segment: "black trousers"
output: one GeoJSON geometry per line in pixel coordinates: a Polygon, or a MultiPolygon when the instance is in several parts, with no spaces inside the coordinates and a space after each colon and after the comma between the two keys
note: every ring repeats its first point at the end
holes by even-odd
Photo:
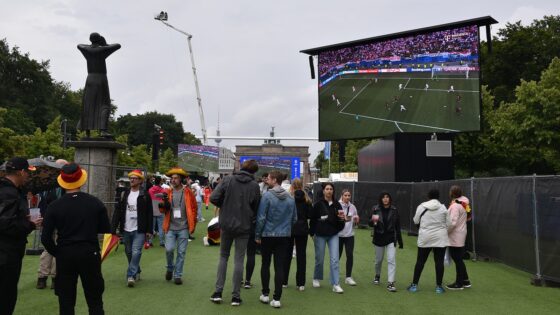
{"type": "Polygon", "coordinates": [[[279,301],[282,294],[282,283],[284,279],[284,271],[285,255],[287,251],[286,247],[290,247],[291,237],[263,237],[261,241],[261,249],[262,263],[261,270],[262,294],[268,296],[270,292],[269,284],[270,280],[270,268],[272,257],[273,255],[274,263],[274,283],[275,289],[273,299],[279,301]]]}
{"type": "Polygon", "coordinates": [[[254,271],[255,265],[255,260],[257,244],[255,242],[255,233],[250,233],[249,239],[248,241],[246,253],[247,259],[246,261],[245,280],[250,282],[254,271]]]}
{"type": "Polygon", "coordinates": [[[306,235],[301,236],[292,236],[289,244],[287,248],[285,259],[284,279],[283,284],[288,285],[289,275],[292,259],[293,247],[294,243],[296,247],[296,260],[297,264],[296,277],[296,286],[305,286],[306,268],[306,252],[308,236],[306,235]]]}
{"type": "Polygon", "coordinates": [[[355,240],[353,235],[349,237],[339,237],[339,260],[341,257],[343,252],[344,246],[346,249],[346,277],[351,277],[353,266],[353,258],[354,244],[355,240]]]}
{"type": "Polygon", "coordinates": [[[418,284],[419,280],[425,264],[429,255],[432,250],[434,251],[434,259],[436,275],[436,285],[442,285],[442,283],[444,272],[444,265],[445,247],[423,248],[418,247],[417,259],[414,271],[413,283],[418,284]]]}
{"type": "Polygon", "coordinates": [[[55,288],[55,293],[59,298],[60,315],[71,315],[75,314],[74,308],[76,303],[77,278],[80,277],[90,315],[99,315],[104,313],[102,297],[104,290],[104,280],[102,276],[100,254],[99,249],[90,245],[78,244],[80,245],[66,246],[58,248],[57,258],[57,280],[55,288]]]}
{"type": "Polygon", "coordinates": [[[23,254],[26,248],[21,249],[11,253],[11,249],[0,249],[0,315],[11,315],[14,311],[17,299],[17,286],[20,276],[22,265],[23,254]]]}
{"type": "Polygon", "coordinates": [[[464,261],[463,260],[463,256],[465,251],[465,247],[448,247],[449,249],[449,253],[455,264],[456,268],[456,283],[462,285],[464,281],[469,279],[464,261]]]}

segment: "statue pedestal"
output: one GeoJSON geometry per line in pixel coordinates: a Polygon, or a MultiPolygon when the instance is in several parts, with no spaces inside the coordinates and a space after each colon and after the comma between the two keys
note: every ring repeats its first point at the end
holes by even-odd
{"type": "Polygon", "coordinates": [[[87,139],[79,141],[71,141],[66,143],[76,148],[74,161],[80,165],[88,174],[88,180],[81,190],[98,198],[104,203],[108,210],[110,218],[114,208],[116,182],[117,150],[127,147],[114,141],[100,138],[101,139],[87,139]]]}

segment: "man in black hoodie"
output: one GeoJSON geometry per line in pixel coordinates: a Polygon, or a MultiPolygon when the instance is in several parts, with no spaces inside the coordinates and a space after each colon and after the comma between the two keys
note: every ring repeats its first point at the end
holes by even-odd
{"type": "Polygon", "coordinates": [[[22,193],[21,189],[30,176],[28,172],[36,169],[29,165],[26,159],[20,157],[16,157],[7,161],[5,165],[6,171],[5,177],[0,178],[0,314],[12,314],[16,305],[17,297],[17,284],[19,280],[26,243],[28,234],[43,222],[41,217],[31,219],[27,206],[27,202],[22,193]]]}
{"type": "Polygon", "coordinates": [[[235,240],[235,249],[233,283],[233,288],[231,305],[236,306],[241,305],[240,290],[243,273],[243,264],[248,242],[249,236],[252,230],[252,225],[255,219],[260,199],[260,189],[254,178],[254,174],[258,171],[258,163],[254,160],[247,160],[241,166],[241,170],[225,178],[216,188],[210,196],[210,200],[215,206],[220,208],[219,219],[221,229],[220,258],[217,273],[216,288],[210,299],[213,303],[221,303],[228,261],[232,244],[235,240]]]}

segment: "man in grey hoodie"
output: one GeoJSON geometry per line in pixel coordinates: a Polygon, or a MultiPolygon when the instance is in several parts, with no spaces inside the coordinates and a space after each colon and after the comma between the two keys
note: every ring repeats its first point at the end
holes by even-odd
{"type": "Polygon", "coordinates": [[[254,178],[254,174],[258,171],[258,163],[254,160],[247,160],[241,166],[241,170],[225,178],[216,188],[210,196],[210,200],[215,206],[220,208],[219,215],[219,219],[221,230],[220,253],[215,290],[210,299],[213,303],[221,303],[229,256],[232,244],[235,240],[234,272],[232,281],[233,287],[231,305],[235,306],[239,306],[242,301],[240,297],[240,288],[243,275],[244,259],[251,230],[252,224],[255,219],[260,199],[260,189],[254,178]]]}

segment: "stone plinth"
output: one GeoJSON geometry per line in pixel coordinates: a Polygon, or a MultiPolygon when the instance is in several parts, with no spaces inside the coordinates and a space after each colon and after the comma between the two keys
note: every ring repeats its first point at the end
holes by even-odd
{"type": "Polygon", "coordinates": [[[113,210],[116,178],[117,150],[125,148],[125,146],[112,140],[94,139],[89,139],[85,140],[68,142],[67,144],[76,148],[75,155],[75,162],[79,164],[82,168],[86,170],[88,174],[88,180],[84,186],[82,186],[82,191],[95,196],[103,202],[111,215],[113,210]]]}

